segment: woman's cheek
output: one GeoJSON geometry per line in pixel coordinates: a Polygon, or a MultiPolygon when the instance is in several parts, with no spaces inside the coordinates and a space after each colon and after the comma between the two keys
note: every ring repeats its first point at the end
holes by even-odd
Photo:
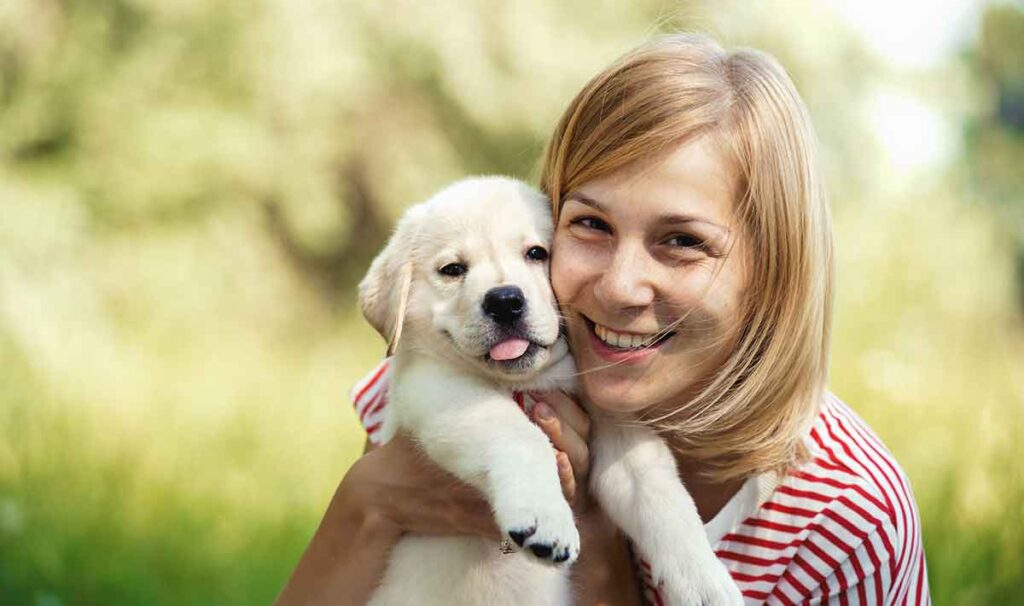
{"type": "Polygon", "coordinates": [[[733,267],[727,265],[712,278],[706,290],[705,303],[709,313],[714,316],[724,332],[730,333],[738,328],[741,302],[746,287],[745,276],[733,267]]]}
{"type": "Polygon", "coordinates": [[[677,299],[683,308],[683,321],[679,331],[679,343],[675,351],[697,356],[692,363],[702,372],[709,371],[723,361],[735,345],[735,340],[739,332],[739,316],[737,312],[737,304],[732,289],[700,288],[694,287],[677,299]]]}
{"type": "MultiPolygon", "coordinates": [[[[570,238],[556,234],[552,249],[551,272],[551,282],[556,297],[560,303],[564,304],[572,300],[576,294],[588,271],[588,264],[587,255],[583,254],[582,247],[570,238]]],[[[588,262],[592,263],[593,259],[588,262]]]]}

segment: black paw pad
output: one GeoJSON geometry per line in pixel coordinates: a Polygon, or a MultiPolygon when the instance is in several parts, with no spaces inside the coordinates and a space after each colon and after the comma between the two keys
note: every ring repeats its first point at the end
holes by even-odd
{"type": "Polygon", "coordinates": [[[536,527],[531,527],[523,530],[512,530],[508,532],[509,535],[515,543],[521,547],[524,544],[525,540],[536,532],[536,527]]]}
{"type": "Polygon", "coordinates": [[[562,552],[558,553],[553,559],[554,562],[559,563],[564,562],[568,560],[570,555],[569,548],[565,548],[562,552]]]}
{"type": "Polygon", "coordinates": [[[546,558],[551,555],[553,550],[551,545],[537,543],[530,546],[530,550],[539,558],[546,558]]]}

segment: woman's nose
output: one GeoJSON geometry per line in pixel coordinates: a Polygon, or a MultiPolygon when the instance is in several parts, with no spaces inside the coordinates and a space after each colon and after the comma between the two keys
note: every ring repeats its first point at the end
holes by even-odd
{"type": "Polygon", "coordinates": [[[654,302],[654,289],[652,279],[653,268],[650,263],[651,259],[642,243],[621,242],[615,249],[609,265],[595,283],[595,295],[601,303],[610,308],[621,309],[647,306],[654,302]]]}

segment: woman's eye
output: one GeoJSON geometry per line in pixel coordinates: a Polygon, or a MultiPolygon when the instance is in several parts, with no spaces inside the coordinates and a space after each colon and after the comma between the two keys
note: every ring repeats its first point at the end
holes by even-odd
{"type": "Polygon", "coordinates": [[[549,254],[547,250],[540,246],[532,246],[526,253],[526,258],[530,260],[537,261],[545,261],[549,258],[549,254]]]}
{"type": "Polygon", "coordinates": [[[438,273],[448,277],[452,277],[454,278],[462,276],[468,271],[468,267],[462,263],[450,263],[438,269],[438,273]]]}
{"type": "Polygon", "coordinates": [[[698,237],[690,235],[680,234],[672,237],[667,240],[667,243],[671,246],[692,249],[697,249],[702,250],[706,248],[706,244],[705,241],[698,237]]]}
{"type": "Polygon", "coordinates": [[[570,225],[578,225],[587,229],[606,232],[610,232],[611,228],[603,220],[593,217],[582,217],[572,220],[570,225]]]}

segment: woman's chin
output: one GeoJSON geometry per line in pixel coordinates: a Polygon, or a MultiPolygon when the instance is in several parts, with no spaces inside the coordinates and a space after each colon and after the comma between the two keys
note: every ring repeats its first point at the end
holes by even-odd
{"type": "Polygon", "coordinates": [[[643,383],[633,379],[608,380],[599,376],[583,374],[581,378],[582,390],[590,404],[600,410],[610,413],[633,413],[641,411],[649,407],[653,402],[643,383]]]}

